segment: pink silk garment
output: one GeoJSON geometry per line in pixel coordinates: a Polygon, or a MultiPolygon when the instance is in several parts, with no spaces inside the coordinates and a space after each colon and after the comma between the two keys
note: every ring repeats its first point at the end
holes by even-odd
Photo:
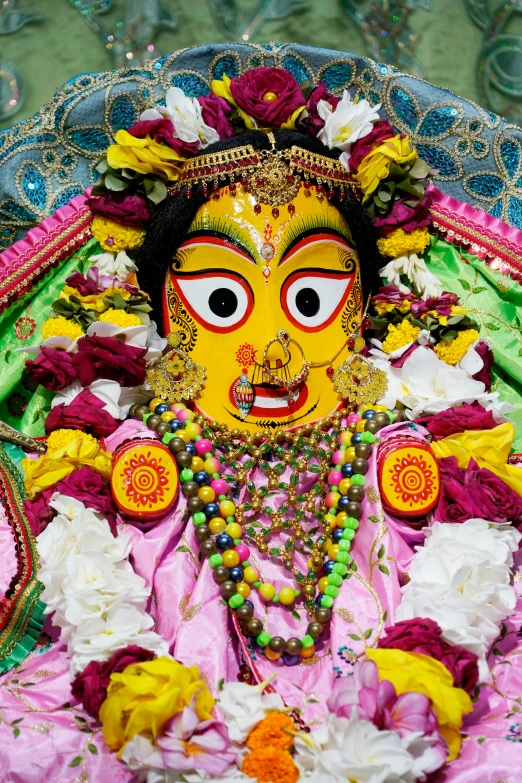
{"type": "MultiPolygon", "coordinates": [[[[376,643],[385,626],[392,624],[400,598],[401,575],[406,572],[416,544],[423,542],[424,534],[384,513],[380,502],[374,449],[367,478],[364,512],[352,551],[358,571],[343,583],[328,636],[316,645],[315,657],[292,667],[269,661],[237,637],[228,608],[223,605],[208,562],[198,563],[198,544],[191,524],[182,522],[185,501],[181,496],[175,509],[146,533],[120,519],[118,528],[132,534],[132,560],[135,571],[145,578],[152,591],[149,609],[156,621],[156,630],[168,641],[173,657],[188,665],[197,665],[216,696],[220,679],[236,680],[240,665],[251,656],[250,665],[260,680],[276,672],[274,686],[288,705],[302,709],[302,719],[313,729],[321,725],[326,701],[335,678],[351,676],[356,655],[376,643]]],[[[0,783],[100,783],[130,783],[134,777],[105,745],[99,725],[87,716],[71,695],[68,656],[49,620],[45,629],[54,642],[44,643],[17,668],[0,678],[0,783]]],[[[506,631],[490,655],[491,674],[463,728],[464,740],[460,758],[432,777],[432,783],[520,783],[522,779],[522,630],[522,600],[518,601],[517,612],[506,621],[506,631]]],[[[287,607],[271,607],[269,613],[253,594],[257,617],[263,618],[271,635],[302,636],[307,617],[300,603],[295,604],[301,620],[294,618],[287,607]]],[[[106,442],[110,451],[129,438],[152,436],[145,426],[135,421],[126,421],[106,442]]],[[[287,574],[267,557],[259,563],[252,552],[251,560],[260,567],[263,580],[272,582],[278,589],[290,583],[287,574]]],[[[13,566],[14,546],[0,517],[1,574],[13,566]]],[[[401,423],[379,432],[383,440],[401,432],[424,441],[423,428],[401,423]]],[[[298,489],[309,489],[311,474],[302,474],[308,477],[298,489]]],[[[297,555],[297,566],[305,570],[304,556],[297,555]]],[[[518,574],[515,570],[515,587],[520,594],[518,574]]],[[[277,496],[268,500],[277,506],[277,496]]]]}

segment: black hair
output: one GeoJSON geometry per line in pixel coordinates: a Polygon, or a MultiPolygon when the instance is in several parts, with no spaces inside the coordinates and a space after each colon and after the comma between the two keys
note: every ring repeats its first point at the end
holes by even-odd
{"type": "MultiPolygon", "coordinates": [[[[160,205],[147,227],[146,237],[137,259],[140,287],[150,295],[153,314],[161,330],[161,297],[165,276],[172,263],[175,252],[182,242],[198,210],[210,197],[203,195],[201,184],[192,187],[191,198],[185,198],[183,191],[176,196],[168,196],[160,205]]],[[[380,258],[376,244],[377,232],[366,210],[349,188],[346,199],[342,202],[334,199],[334,204],[349,226],[359,258],[364,299],[379,286],[378,275],[380,258]]],[[[290,130],[274,131],[277,150],[289,149],[294,145],[330,158],[338,158],[338,151],[329,149],[314,137],[290,130]]],[[[205,148],[204,154],[223,151],[250,144],[257,150],[271,149],[271,143],[266,133],[253,130],[218,142],[205,148]]]]}

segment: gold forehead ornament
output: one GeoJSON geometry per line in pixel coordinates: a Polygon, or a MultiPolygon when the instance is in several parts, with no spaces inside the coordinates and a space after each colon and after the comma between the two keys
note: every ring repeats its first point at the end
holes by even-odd
{"type": "Polygon", "coordinates": [[[245,145],[237,148],[195,157],[186,161],[178,181],[168,188],[173,197],[182,193],[186,198],[191,198],[193,185],[201,185],[205,198],[228,184],[231,195],[235,195],[236,189],[239,184],[246,190],[252,193],[258,202],[275,207],[292,201],[299,191],[301,184],[307,189],[314,183],[318,194],[325,194],[328,199],[346,200],[346,188],[356,189],[353,179],[339,161],[295,146],[285,150],[276,150],[274,137],[271,133],[272,149],[258,151],[251,145],[245,145]]]}

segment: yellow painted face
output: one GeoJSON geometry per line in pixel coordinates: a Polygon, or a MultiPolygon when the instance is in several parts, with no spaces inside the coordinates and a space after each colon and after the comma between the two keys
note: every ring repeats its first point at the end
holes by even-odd
{"type": "Polygon", "coordinates": [[[301,189],[290,207],[258,205],[250,194],[241,192],[232,197],[224,187],[218,199],[211,199],[199,209],[186,237],[177,252],[165,283],[164,314],[166,331],[181,332],[183,349],[208,370],[205,386],[194,403],[206,417],[240,429],[285,428],[314,421],[332,413],[342,402],[331,382],[329,366],[337,367],[347,355],[347,340],[360,323],[363,303],[359,264],[348,226],[336,208],[315,193],[315,189],[301,189]],[[289,390],[282,385],[299,374],[304,360],[310,367],[307,378],[289,390]],[[287,336],[276,340],[281,331],[287,336]]]}

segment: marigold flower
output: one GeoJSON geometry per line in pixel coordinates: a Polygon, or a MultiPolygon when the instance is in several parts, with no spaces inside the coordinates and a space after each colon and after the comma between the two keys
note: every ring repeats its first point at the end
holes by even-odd
{"type": "Polygon", "coordinates": [[[250,750],[254,750],[270,748],[277,748],[281,750],[289,750],[293,743],[293,735],[295,728],[293,720],[286,714],[282,712],[271,712],[262,720],[258,723],[250,733],[246,741],[246,745],[250,750]]]}
{"type": "Polygon", "coordinates": [[[456,365],[464,356],[473,343],[480,338],[477,330],[473,329],[469,329],[459,332],[454,339],[449,342],[441,342],[435,346],[435,351],[441,360],[450,365],[456,365]]]}
{"type": "Polygon", "coordinates": [[[258,783],[297,783],[299,776],[299,771],[293,760],[291,755],[286,751],[281,750],[277,748],[267,747],[254,750],[243,760],[242,771],[247,775],[256,779],[258,783]]]}
{"type": "Polygon", "coordinates": [[[107,696],[100,709],[99,718],[103,727],[103,735],[106,742],[112,750],[119,750],[137,734],[145,734],[155,738],[162,733],[163,728],[167,721],[186,707],[192,706],[200,720],[212,720],[211,714],[215,701],[201,677],[198,666],[187,667],[170,658],[161,657],[152,661],[139,663],[128,666],[123,672],[112,674],[107,696]]]}
{"type": "Polygon", "coordinates": [[[425,228],[416,229],[410,232],[406,232],[401,228],[394,231],[386,237],[382,238],[377,241],[378,247],[382,255],[392,258],[398,258],[415,254],[421,254],[430,243],[429,231],[425,228]]]}
{"type": "Polygon", "coordinates": [[[83,335],[83,331],[80,325],[73,321],[68,319],[63,316],[59,316],[47,319],[42,326],[42,335],[45,340],[55,336],[64,336],[69,338],[74,341],[83,335]]]}
{"type": "Polygon", "coordinates": [[[138,316],[134,314],[128,313],[120,309],[109,309],[100,315],[98,321],[109,323],[124,328],[136,326],[140,326],[142,322],[138,316]]]}
{"type": "Polygon", "coordinates": [[[412,325],[410,321],[405,319],[397,326],[390,323],[387,336],[382,345],[382,349],[385,353],[390,354],[394,351],[399,349],[406,345],[415,341],[420,333],[421,329],[412,325]]]}
{"type": "Polygon", "coordinates": [[[131,251],[140,247],[143,242],[145,235],[144,229],[131,226],[126,226],[101,216],[95,216],[92,222],[92,233],[104,250],[114,254],[124,250],[131,251]]]}
{"type": "Polygon", "coordinates": [[[355,179],[360,185],[365,197],[369,197],[378,187],[380,182],[388,177],[391,163],[399,164],[415,160],[418,156],[417,151],[411,149],[408,138],[399,135],[386,139],[383,143],[373,149],[360,163],[355,179]]]}

